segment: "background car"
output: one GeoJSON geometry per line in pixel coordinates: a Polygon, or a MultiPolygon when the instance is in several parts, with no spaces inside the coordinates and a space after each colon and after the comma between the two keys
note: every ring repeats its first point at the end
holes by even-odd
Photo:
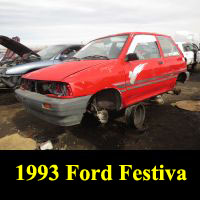
{"type": "Polygon", "coordinates": [[[19,85],[21,80],[21,76],[27,73],[43,68],[57,64],[71,57],[84,46],[80,44],[73,44],[67,45],[56,45],[50,46],[42,50],[37,53],[37,59],[35,55],[30,55],[29,58],[31,61],[33,56],[34,58],[34,62],[28,62],[24,64],[19,64],[15,66],[1,67],[0,70],[0,82],[1,87],[15,88],[19,85]]]}
{"type": "Polygon", "coordinates": [[[31,49],[20,43],[20,38],[16,36],[16,37],[11,38],[4,36],[0,35],[0,45],[7,49],[6,50],[3,55],[2,59],[0,61],[0,67],[16,66],[14,65],[19,64],[35,61],[33,60],[38,59],[39,59],[39,55],[31,49]]]}
{"type": "Polygon", "coordinates": [[[178,47],[180,48],[183,53],[187,63],[188,70],[194,70],[197,64],[200,63],[200,51],[197,45],[192,43],[182,42],[177,42],[178,47]]]}

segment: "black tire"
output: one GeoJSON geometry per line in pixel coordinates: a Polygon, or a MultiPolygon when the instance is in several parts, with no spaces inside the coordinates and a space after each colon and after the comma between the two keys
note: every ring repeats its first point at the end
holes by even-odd
{"type": "Polygon", "coordinates": [[[131,127],[135,128],[136,129],[143,129],[146,115],[145,107],[143,103],[141,103],[136,105],[135,105],[127,108],[125,112],[125,118],[128,126],[131,127]]]}
{"type": "Polygon", "coordinates": [[[80,122],[81,127],[86,128],[94,128],[100,125],[100,123],[96,117],[91,113],[86,112],[83,117],[81,123],[80,122]]]}

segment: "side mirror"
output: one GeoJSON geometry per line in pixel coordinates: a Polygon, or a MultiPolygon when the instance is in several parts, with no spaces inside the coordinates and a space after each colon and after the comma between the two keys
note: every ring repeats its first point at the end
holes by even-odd
{"type": "Polygon", "coordinates": [[[127,55],[125,59],[126,62],[137,60],[139,60],[139,58],[136,53],[131,53],[127,54],[127,55]]]}

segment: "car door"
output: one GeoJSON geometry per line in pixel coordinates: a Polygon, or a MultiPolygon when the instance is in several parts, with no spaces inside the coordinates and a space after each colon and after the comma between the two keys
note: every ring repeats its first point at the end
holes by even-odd
{"type": "Polygon", "coordinates": [[[160,71],[164,72],[162,74],[161,80],[163,81],[158,85],[160,88],[160,92],[169,91],[167,90],[173,89],[173,88],[176,83],[176,79],[179,73],[181,73],[181,71],[185,71],[185,60],[181,52],[171,38],[166,36],[157,36],[157,38],[159,42],[160,47],[162,51],[163,61],[163,63],[160,69],[156,70],[156,76],[160,76],[160,71]]]}
{"type": "Polygon", "coordinates": [[[156,37],[152,35],[135,35],[131,44],[129,47],[127,54],[134,53],[138,56],[138,60],[130,61],[129,62],[126,66],[125,70],[126,90],[127,90],[126,95],[127,102],[125,104],[130,105],[148,98],[155,95],[157,93],[156,88],[155,79],[156,81],[155,73],[155,69],[158,69],[162,63],[163,62],[161,57],[157,43],[156,37]]]}

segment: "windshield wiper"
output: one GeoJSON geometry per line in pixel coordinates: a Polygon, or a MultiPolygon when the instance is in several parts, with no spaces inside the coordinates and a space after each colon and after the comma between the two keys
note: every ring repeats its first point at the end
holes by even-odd
{"type": "Polygon", "coordinates": [[[106,56],[100,55],[90,55],[92,56],[88,56],[81,58],[84,59],[104,59],[108,60],[110,59],[106,56]]]}

